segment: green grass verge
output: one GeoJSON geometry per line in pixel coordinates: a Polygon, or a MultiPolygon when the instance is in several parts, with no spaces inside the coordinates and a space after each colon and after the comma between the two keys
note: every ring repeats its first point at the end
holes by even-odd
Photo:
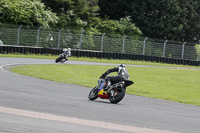
{"type": "MultiPolygon", "coordinates": [[[[161,68],[127,67],[130,74],[130,79],[133,80],[135,84],[127,88],[127,93],[142,96],[155,98],[173,101],[183,103],[196,105],[200,106],[200,90],[199,86],[200,80],[199,76],[200,74],[200,70],[188,69],[183,69],[161,68]]],[[[54,64],[52,65],[27,65],[10,68],[11,71],[21,74],[35,77],[48,80],[61,82],[79,85],[84,86],[91,87],[91,88],[97,85],[97,81],[100,75],[108,69],[114,66],[97,66],[89,65],[91,66],[83,65],[72,65],[64,64],[66,65],[58,64],[54,64]]]]}

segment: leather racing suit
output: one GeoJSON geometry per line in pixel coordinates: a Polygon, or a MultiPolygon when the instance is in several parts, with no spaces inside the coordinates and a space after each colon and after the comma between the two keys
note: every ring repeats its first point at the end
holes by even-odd
{"type": "Polygon", "coordinates": [[[128,71],[125,66],[126,65],[119,65],[121,66],[109,69],[104,73],[103,73],[101,77],[105,78],[106,77],[106,82],[108,86],[110,86],[109,81],[111,84],[111,85],[115,83],[117,83],[121,81],[127,80],[129,79],[129,75],[128,71]],[[113,72],[117,72],[118,74],[118,76],[106,76],[108,77],[105,76],[109,74],[113,72]]]}

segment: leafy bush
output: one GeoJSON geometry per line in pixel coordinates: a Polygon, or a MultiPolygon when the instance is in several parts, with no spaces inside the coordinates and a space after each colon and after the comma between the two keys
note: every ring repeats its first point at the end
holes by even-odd
{"type": "Polygon", "coordinates": [[[8,0],[1,0],[0,3],[0,21],[4,23],[10,23],[30,25],[40,25],[46,28],[47,28],[51,25],[49,24],[56,24],[58,20],[58,18],[55,13],[52,13],[50,9],[46,9],[46,7],[44,4],[37,0],[8,0]]]}

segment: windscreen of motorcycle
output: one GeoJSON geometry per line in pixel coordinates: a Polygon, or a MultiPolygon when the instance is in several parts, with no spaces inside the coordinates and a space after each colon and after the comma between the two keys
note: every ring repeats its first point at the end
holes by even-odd
{"type": "Polygon", "coordinates": [[[100,79],[98,80],[98,84],[99,88],[98,86],[98,91],[102,90],[105,86],[106,84],[105,79],[100,79]]]}

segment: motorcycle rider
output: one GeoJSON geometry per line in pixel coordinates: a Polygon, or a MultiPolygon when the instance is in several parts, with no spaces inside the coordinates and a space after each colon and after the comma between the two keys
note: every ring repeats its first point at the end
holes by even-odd
{"type": "Polygon", "coordinates": [[[60,61],[63,63],[69,59],[67,58],[71,56],[71,48],[67,48],[67,49],[62,50],[64,51],[65,58],[60,61]]]}
{"type": "Polygon", "coordinates": [[[109,69],[104,73],[102,75],[100,78],[104,78],[106,77],[106,82],[107,86],[103,89],[106,91],[110,89],[111,85],[120,81],[128,80],[129,78],[129,74],[127,68],[126,70],[126,65],[124,64],[119,65],[118,67],[116,67],[109,69]],[[118,76],[106,76],[108,77],[105,76],[109,74],[113,72],[118,72],[118,76]]]}

